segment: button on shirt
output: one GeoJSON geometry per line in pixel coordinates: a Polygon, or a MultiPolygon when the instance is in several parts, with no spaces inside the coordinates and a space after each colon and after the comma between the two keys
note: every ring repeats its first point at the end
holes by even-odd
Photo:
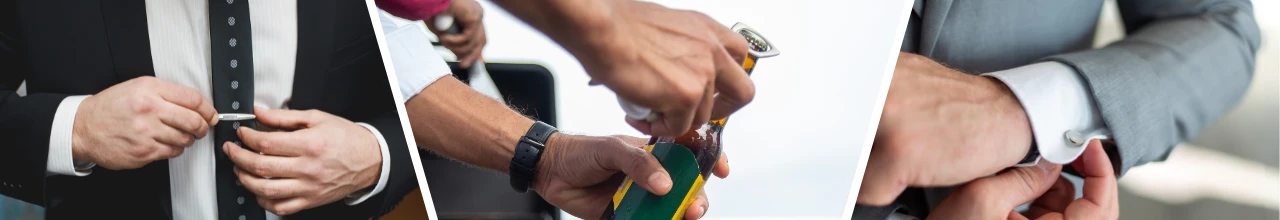
{"type": "MultiPolygon", "coordinates": [[[[146,12],[152,59],[157,78],[194,88],[206,98],[211,98],[212,86],[238,86],[234,85],[211,85],[211,65],[237,65],[234,63],[211,63],[209,47],[231,47],[236,45],[236,41],[210,42],[209,31],[210,19],[220,25],[234,25],[234,18],[209,18],[207,0],[147,0],[146,12]]],[[[249,1],[252,25],[254,76],[256,86],[253,105],[274,109],[284,109],[291,95],[295,72],[297,44],[297,0],[278,0],[274,1],[249,1]]],[[[195,142],[181,155],[169,160],[169,180],[174,219],[217,219],[217,212],[214,173],[214,153],[216,149],[211,130],[209,135],[195,142]]],[[[71,137],[74,118],[79,104],[86,96],[72,96],[63,100],[58,108],[53,121],[47,170],[52,175],[64,175],[83,176],[90,175],[90,170],[76,167],[71,155],[71,137]]],[[[355,205],[378,193],[385,187],[390,168],[389,153],[385,140],[375,128],[367,124],[357,123],[374,133],[379,143],[383,160],[380,177],[373,190],[356,193],[343,202],[349,205],[355,205]]],[[[271,213],[267,213],[268,219],[279,219],[271,213]]]]}

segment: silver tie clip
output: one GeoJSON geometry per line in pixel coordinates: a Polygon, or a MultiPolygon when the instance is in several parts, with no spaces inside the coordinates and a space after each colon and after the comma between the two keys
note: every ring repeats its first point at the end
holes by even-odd
{"type": "Polygon", "coordinates": [[[222,113],[224,114],[219,114],[217,115],[219,120],[222,121],[235,121],[252,120],[256,119],[256,115],[252,114],[238,113],[222,113]]]}

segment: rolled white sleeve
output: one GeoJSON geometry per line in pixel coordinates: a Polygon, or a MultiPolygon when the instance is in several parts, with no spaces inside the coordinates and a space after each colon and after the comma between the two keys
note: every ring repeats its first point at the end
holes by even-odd
{"type": "Polygon", "coordinates": [[[1058,62],[1042,62],[1011,69],[984,74],[998,79],[1007,85],[1021,103],[1027,115],[1031,125],[1035,143],[1042,159],[1057,164],[1064,164],[1072,162],[1082,154],[1088,142],[1094,139],[1105,139],[1111,134],[1103,122],[1101,114],[1083,78],[1071,67],[1058,62]]]}
{"type": "Polygon", "coordinates": [[[379,14],[395,74],[397,76],[401,94],[406,101],[437,80],[452,73],[445,61],[436,51],[427,32],[421,22],[414,22],[394,17],[380,10],[379,14]]]}
{"type": "Polygon", "coordinates": [[[74,161],[72,153],[72,139],[74,122],[78,107],[85,98],[89,97],[87,94],[82,96],[70,96],[66,98],[61,102],[56,110],[52,124],[50,135],[48,159],[46,165],[47,172],[52,175],[86,176],[90,174],[95,164],[87,162],[74,161]]]}
{"type": "Polygon", "coordinates": [[[390,169],[391,159],[388,146],[385,139],[375,127],[365,123],[356,123],[359,125],[367,129],[373,133],[378,142],[382,157],[381,170],[378,180],[373,189],[366,192],[358,191],[347,197],[344,201],[346,205],[357,205],[371,197],[379,193],[385,188],[388,178],[390,169]]]}

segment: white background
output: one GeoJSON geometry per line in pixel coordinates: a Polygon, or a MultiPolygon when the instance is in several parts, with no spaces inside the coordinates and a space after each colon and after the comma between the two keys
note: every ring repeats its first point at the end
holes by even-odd
{"type": "MultiPolygon", "coordinates": [[[[732,170],[729,179],[712,179],[706,187],[711,203],[709,218],[778,217],[841,218],[846,209],[855,172],[862,172],[856,166],[874,116],[878,114],[877,99],[882,97],[882,79],[896,55],[901,14],[910,3],[906,1],[816,1],[721,0],[689,1],[654,1],[669,7],[702,11],[728,27],[737,22],[743,22],[757,30],[781,50],[780,56],[760,60],[752,76],[757,88],[755,101],[732,116],[722,139],[732,170]]],[[[642,135],[623,121],[624,116],[613,93],[605,87],[587,86],[588,77],[575,59],[549,39],[490,3],[483,1],[489,43],[484,52],[487,62],[541,63],[556,75],[560,129],[572,133],[599,135],[623,134],[642,135]]]]}

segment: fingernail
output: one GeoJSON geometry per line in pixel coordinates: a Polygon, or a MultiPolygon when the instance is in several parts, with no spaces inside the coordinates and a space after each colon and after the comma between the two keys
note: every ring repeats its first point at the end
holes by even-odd
{"type": "Polygon", "coordinates": [[[704,202],[702,206],[701,205],[701,210],[702,214],[699,217],[699,218],[704,217],[709,209],[709,204],[704,202]]]}
{"type": "Polygon", "coordinates": [[[651,174],[651,175],[648,179],[652,186],[656,189],[669,189],[672,183],[668,175],[662,171],[658,173],[651,174]]]}

